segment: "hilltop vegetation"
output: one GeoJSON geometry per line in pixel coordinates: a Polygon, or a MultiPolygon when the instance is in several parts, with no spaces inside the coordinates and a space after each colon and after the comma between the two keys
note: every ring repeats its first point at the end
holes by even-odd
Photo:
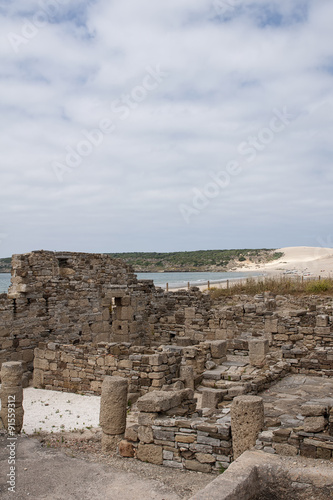
{"type": "Polygon", "coordinates": [[[6,273],[11,271],[11,258],[4,258],[0,259],[0,273],[6,273]]]}
{"type": "MultiPolygon", "coordinates": [[[[280,258],[283,254],[272,249],[234,249],[230,250],[206,250],[164,253],[150,252],[109,253],[110,257],[121,259],[133,266],[136,272],[172,272],[176,271],[181,272],[188,271],[193,272],[218,271],[229,271],[236,267],[243,266],[250,262],[261,263],[265,263],[280,258]]],[[[2,258],[0,261],[0,272],[10,272],[11,268],[11,258],[2,258]]]]}
{"type": "Polygon", "coordinates": [[[161,253],[154,252],[110,253],[110,256],[121,259],[132,265],[137,272],[159,272],[176,271],[180,272],[185,271],[227,271],[237,266],[238,267],[244,265],[249,262],[264,263],[280,258],[283,254],[275,251],[274,249],[234,249],[230,250],[205,250],[181,252],[161,253]]]}

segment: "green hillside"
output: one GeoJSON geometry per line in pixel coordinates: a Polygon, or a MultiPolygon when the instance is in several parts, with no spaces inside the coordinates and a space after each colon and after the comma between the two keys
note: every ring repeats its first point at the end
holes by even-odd
{"type": "MultiPolygon", "coordinates": [[[[265,263],[280,258],[283,254],[272,249],[232,249],[230,250],[205,250],[178,252],[161,253],[157,252],[139,252],[117,253],[109,253],[110,257],[121,259],[133,266],[136,272],[144,272],[199,271],[227,271],[240,266],[245,265],[250,262],[261,263],[265,263]]],[[[11,266],[11,258],[2,258],[0,261],[0,272],[10,272],[11,266]]]]}
{"type": "Polygon", "coordinates": [[[283,255],[273,249],[234,249],[230,250],[205,250],[182,252],[160,253],[155,252],[109,253],[110,256],[121,259],[132,265],[137,272],[152,271],[150,272],[167,271],[224,271],[229,270],[236,266],[244,265],[248,262],[265,263],[279,258],[283,255]]]}

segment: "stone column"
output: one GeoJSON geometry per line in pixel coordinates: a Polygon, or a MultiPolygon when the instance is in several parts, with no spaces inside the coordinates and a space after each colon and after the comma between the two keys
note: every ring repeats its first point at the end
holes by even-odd
{"type": "Polygon", "coordinates": [[[258,434],[263,428],[264,424],[264,411],[263,398],[256,396],[246,395],[235,397],[231,406],[231,426],[234,460],[245,451],[251,448],[255,445],[258,434]]]}
{"type": "Polygon", "coordinates": [[[252,366],[260,367],[264,365],[266,360],[266,355],[269,350],[269,341],[266,339],[254,339],[249,341],[249,359],[252,366]]]}
{"type": "Polygon", "coordinates": [[[107,375],[103,381],[100,408],[100,423],[103,432],[102,437],[102,452],[116,451],[119,443],[123,438],[126,427],[127,403],[128,381],[124,378],[115,376],[113,377],[107,375]]]}
{"type": "Polygon", "coordinates": [[[1,404],[1,410],[0,414],[4,427],[10,434],[14,433],[18,433],[21,431],[23,424],[23,416],[24,412],[23,407],[23,392],[22,381],[23,369],[21,361],[13,361],[11,362],[6,362],[2,363],[1,374],[1,384],[2,384],[0,392],[1,404]]]}
{"type": "Polygon", "coordinates": [[[180,377],[184,382],[186,388],[194,389],[194,371],[192,366],[186,365],[180,365],[180,377]]]}

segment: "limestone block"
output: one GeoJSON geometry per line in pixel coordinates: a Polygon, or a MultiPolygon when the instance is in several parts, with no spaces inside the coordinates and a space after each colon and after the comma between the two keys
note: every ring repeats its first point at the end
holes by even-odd
{"type": "Polygon", "coordinates": [[[38,388],[43,388],[44,384],[44,371],[35,368],[33,372],[33,387],[38,388]]]}
{"type": "Polygon", "coordinates": [[[249,356],[250,364],[253,366],[261,366],[265,364],[266,358],[266,354],[268,353],[269,347],[269,341],[266,339],[253,339],[249,341],[249,356]]]}
{"type": "Polygon", "coordinates": [[[128,387],[128,382],[125,378],[119,377],[114,377],[106,376],[102,384],[102,389],[100,411],[100,424],[104,433],[113,435],[122,434],[125,432],[126,424],[127,397],[128,387]]]}
{"type": "Polygon", "coordinates": [[[217,408],[218,404],[222,401],[223,397],[223,391],[216,389],[212,389],[209,388],[202,390],[202,405],[201,403],[202,408],[217,408]]]}
{"type": "Polygon", "coordinates": [[[139,413],[138,418],[138,424],[141,425],[149,425],[153,424],[155,420],[158,416],[158,413],[154,412],[146,412],[144,413],[139,413]]]}
{"type": "Polygon", "coordinates": [[[50,370],[49,369],[49,364],[48,360],[44,359],[35,358],[34,361],[34,369],[38,369],[46,371],[50,370]]]}
{"type": "Polygon", "coordinates": [[[126,457],[133,458],[135,455],[135,449],[132,443],[129,442],[125,440],[121,440],[119,444],[119,454],[124,457],[126,457]]]}
{"type": "Polygon", "coordinates": [[[211,465],[207,464],[203,464],[199,462],[196,460],[185,460],[185,468],[191,470],[199,472],[210,473],[211,471],[211,465]]]}
{"type": "Polygon", "coordinates": [[[216,459],[213,455],[210,454],[198,453],[195,456],[196,460],[203,464],[204,463],[215,463],[216,459]]]}
{"type": "Polygon", "coordinates": [[[227,341],[223,340],[214,340],[216,341],[211,341],[210,344],[211,354],[213,359],[219,359],[221,363],[222,362],[226,360],[227,352],[227,341]]]}
{"type": "Polygon", "coordinates": [[[312,417],[305,417],[304,422],[304,431],[310,433],[322,432],[325,428],[327,423],[327,420],[322,416],[316,416],[312,417]]]}
{"type": "Polygon", "coordinates": [[[154,439],[152,428],[147,426],[139,426],[138,431],[138,437],[140,442],[143,443],[150,444],[148,443],[153,443],[154,439]]]}
{"type": "Polygon", "coordinates": [[[273,443],[273,447],[278,454],[282,456],[297,456],[298,452],[298,448],[287,443],[273,443]]]}
{"type": "Polygon", "coordinates": [[[181,391],[173,392],[158,391],[154,391],[146,394],[138,399],[137,404],[138,410],[142,412],[150,412],[148,413],[157,412],[164,412],[172,408],[177,406],[181,403],[181,399],[179,393],[181,391]]]}
{"type": "Polygon", "coordinates": [[[311,402],[305,404],[301,406],[301,413],[302,415],[307,417],[314,416],[320,416],[324,415],[328,413],[328,407],[325,405],[320,404],[316,403],[311,403],[311,402]]]}
{"type": "Polygon", "coordinates": [[[192,366],[185,365],[181,365],[180,368],[180,379],[184,380],[185,386],[186,387],[192,389],[194,389],[194,371],[192,366]]]}
{"type": "Polygon", "coordinates": [[[258,434],[263,429],[264,423],[264,409],[262,397],[245,395],[243,396],[235,397],[231,406],[231,429],[233,440],[233,449],[234,459],[235,459],[248,449],[255,446],[258,434]]]}
{"type": "Polygon", "coordinates": [[[329,316],[327,315],[318,315],[316,318],[316,326],[319,327],[327,327],[329,323],[329,316]]]}
{"type": "Polygon", "coordinates": [[[161,465],[163,464],[163,450],[162,446],[151,444],[140,444],[138,445],[137,454],[137,458],[142,461],[154,464],[161,465]]]}
{"type": "Polygon", "coordinates": [[[138,431],[139,425],[138,427],[137,423],[126,428],[125,435],[125,439],[129,441],[136,442],[138,439],[138,431]]]}

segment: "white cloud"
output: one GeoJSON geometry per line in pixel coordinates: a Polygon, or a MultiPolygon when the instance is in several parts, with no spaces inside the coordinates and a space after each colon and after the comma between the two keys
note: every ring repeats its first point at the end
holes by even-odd
{"type": "Polygon", "coordinates": [[[332,132],[332,88],[333,58],[331,26],[333,7],[330,1],[248,1],[228,0],[229,10],[219,14],[213,1],[197,0],[158,2],[126,0],[122,2],[102,0],[87,2],[59,0],[19,1],[0,8],[0,28],[2,33],[0,90],[2,95],[2,186],[0,232],[5,235],[0,248],[2,256],[38,248],[64,249],[90,251],[163,250],[228,247],[314,245],[319,237],[330,233],[332,132]],[[180,203],[191,206],[194,189],[203,191],[211,179],[211,174],[223,171],[232,159],[240,163],[243,170],[186,224],[179,210],[180,203]],[[290,124],[259,151],[254,162],[239,154],[239,145],[257,138],[273,117],[273,110],[285,108],[294,116],[290,124]],[[81,156],[75,169],[65,164],[68,151],[82,151],[86,133],[99,128],[102,120],[113,122],[114,132],[103,135],[100,145],[90,147],[91,155],[81,156]],[[60,183],[54,172],[54,162],[63,163],[67,168],[60,183]],[[49,7],[43,26],[38,27],[38,12],[49,7]],[[154,70],[164,75],[158,80],[144,79],[154,70]]]}

